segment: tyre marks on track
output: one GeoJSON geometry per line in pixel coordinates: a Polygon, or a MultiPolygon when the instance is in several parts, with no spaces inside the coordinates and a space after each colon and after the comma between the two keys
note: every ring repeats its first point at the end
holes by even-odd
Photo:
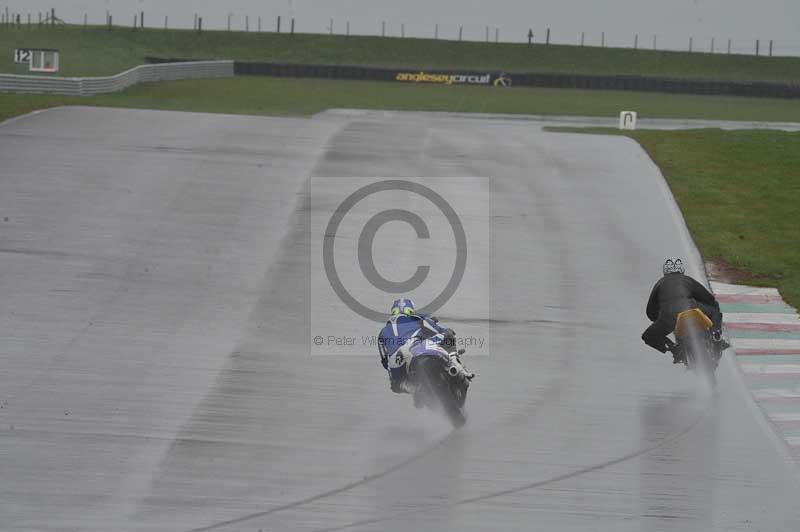
{"type": "MultiPolygon", "coordinates": [[[[651,445],[616,458],[568,472],[554,477],[533,482],[516,487],[454,501],[448,504],[441,504],[415,509],[416,513],[428,512],[448,508],[468,505],[547,486],[614,466],[640,457],[676,441],[688,434],[703,421],[710,411],[711,402],[690,424],[681,430],[668,435],[651,445]]],[[[314,530],[314,532],[335,532],[402,518],[408,515],[404,512],[386,516],[362,520],[340,526],[314,530]]]]}

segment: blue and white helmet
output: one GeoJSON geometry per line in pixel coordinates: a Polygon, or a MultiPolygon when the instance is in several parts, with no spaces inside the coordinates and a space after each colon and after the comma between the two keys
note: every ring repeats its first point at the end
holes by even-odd
{"type": "Polygon", "coordinates": [[[678,273],[682,274],[686,272],[682,260],[679,258],[670,258],[665,261],[663,268],[663,274],[666,275],[673,273],[678,273]]]}
{"type": "Polygon", "coordinates": [[[415,310],[413,300],[406,298],[402,298],[394,301],[391,308],[390,312],[392,316],[401,315],[405,315],[410,316],[415,314],[415,310]]]}

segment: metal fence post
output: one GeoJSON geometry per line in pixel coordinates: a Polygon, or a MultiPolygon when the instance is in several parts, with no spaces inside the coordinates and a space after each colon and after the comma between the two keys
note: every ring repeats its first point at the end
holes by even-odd
{"type": "Polygon", "coordinates": [[[550,43],[550,29],[548,26],[546,33],[546,44],[549,45],[550,43]]]}
{"type": "Polygon", "coordinates": [[[769,57],[772,57],[773,53],[773,42],[772,38],[769,42],[769,57]]]}
{"type": "Polygon", "coordinates": [[[281,16],[278,16],[277,19],[277,33],[280,33],[281,31],[281,16]]]}

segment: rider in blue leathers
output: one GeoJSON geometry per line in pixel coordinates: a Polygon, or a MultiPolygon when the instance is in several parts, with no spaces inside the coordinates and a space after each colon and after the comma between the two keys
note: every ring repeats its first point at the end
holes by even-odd
{"type": "Polygon", "coordinates": [[[452,330],[441,327],[435,319],[416,313],[413,302],[405,297],[394,301],[390,311],[390,318],[380,332],[378,338],[378,346],[382,365],[389,374],[391,390],[396,393],[411,393],[410,388],[407,384],[407,366],[403,363],[403,357],[408,356],[408,349],[413,343],[438,334],[442,335],[447,339],[454,339],[455,334],[452,330]]]}

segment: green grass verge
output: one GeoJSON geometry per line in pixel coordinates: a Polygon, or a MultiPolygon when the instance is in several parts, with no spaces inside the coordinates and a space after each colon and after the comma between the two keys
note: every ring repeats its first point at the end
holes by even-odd
{"type": "Polygon", "coordinates": [[[800,309],[800,133],[759,130],[729,131],[710,129],[683,131],[661,131],[645,130],[630,132],[598,128],[551,128],[560,131],[625,135],[637,140],[663,172],[681,209],[695,241],[706,260],[725,262],[741,270],[745,277],[743,281],[757,285],[778,287],[786,302],[800,309]]]}
{"type": "Polygon", "coordinates": [[[36,109],[60,105],[86,105],[162,109],[220,113],[266,115],[309,115],[331,108],[345,108],[534,114],[556,114],[615,117],[624,108],[636,109],[642,117],[750,120],[800,121],[800,106],[791,100],[735,97],[719,97],[627,92],[554,89],[504,89],[462,86],[412,85],[384,82],[285,79],[261,77],[236,77],[219,79],[174,81],[137,85],[123,92],[85,97],[0,93],[0,120],[36,109]]]}
{"type": "Polygon", "coordinates": [[[623,74],[705,79],[795,81],[800,80],[800,58],[675,52],[555,45],[495,44],[424,39],[410,39],[300,34],[294,35],[272,33],[174,30],[115,28],[110,31],[102,27],[60,26],[49,28],[3,28],[0,32],[0,72],[25,73],[25,67],[12,62],[13,48],[35,47],[60,49],[61,74],[69,76],[90,76],[114,74],[142,63],[147,55],[207,59],[225,59],[305,63],[369,65],[420,68],[496,70],[596,74],[623,74]]]}

